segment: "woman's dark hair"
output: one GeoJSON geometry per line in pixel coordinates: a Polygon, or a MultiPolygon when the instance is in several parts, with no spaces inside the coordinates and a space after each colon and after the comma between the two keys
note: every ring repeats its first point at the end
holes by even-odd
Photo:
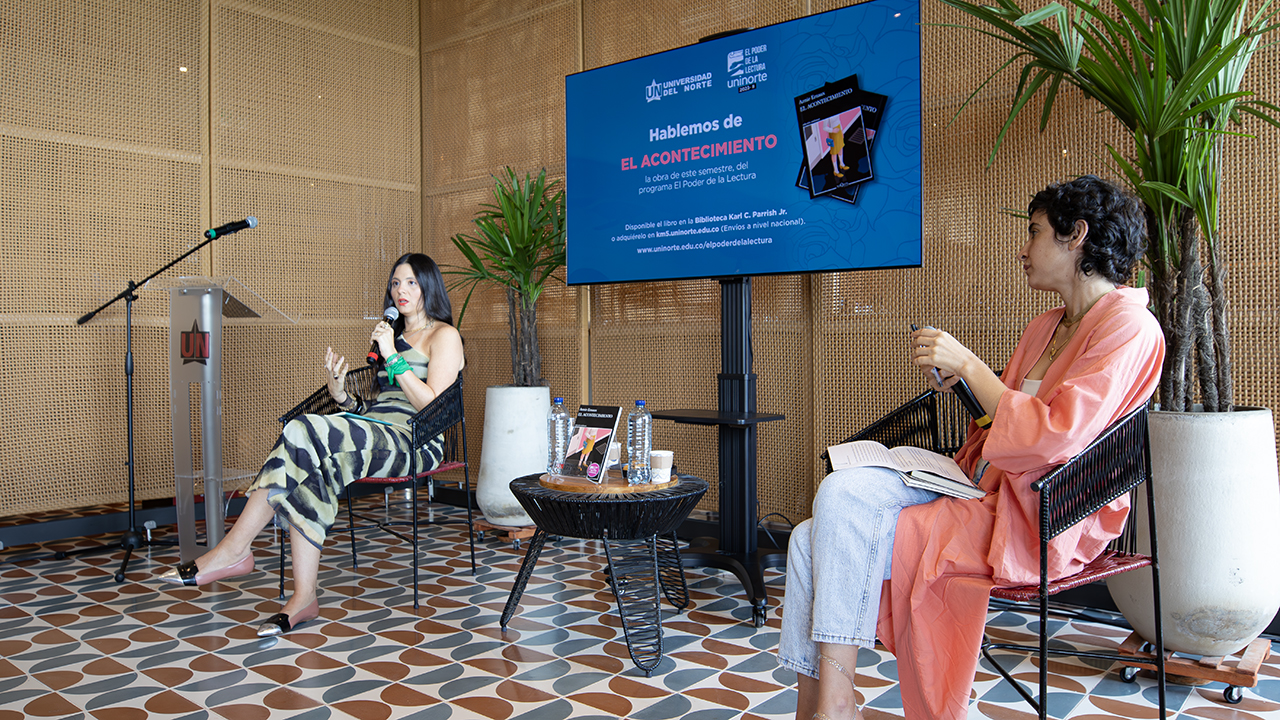
{"type": "MultiPolygon", "coordinates": [[[[453,326],[451,305],[439,266],[428,256],[421,253],[409,253],[402,256],[394,263],[388,280],[384,303],[384,310],[395,304],[392,294],[392,283],[396,269],[402,265],[408,265],[413,271],[421,291],[425,313],[431,318],[453,326]]],[[[405,319],[403,315],[396,322],[394,326],[397,333],[403,330],[405,319]]]]}
{"type": "Polygon", "coordinates": [[[1077,270],[1085,276],[1096,272],[1117,285],[1125,283],[1146,248],[1146,219],[1144,207],[1137,199],[1116,185],[1092,175],[1086,175],[1071,181],[1051,185],[1035,195],[1028,206],[1028,216],[1037,211],[1044,211],[1049,223],[1058,235],[1070,235],[1077,220],[1084,220],[1089,227],[1077,270]]]}

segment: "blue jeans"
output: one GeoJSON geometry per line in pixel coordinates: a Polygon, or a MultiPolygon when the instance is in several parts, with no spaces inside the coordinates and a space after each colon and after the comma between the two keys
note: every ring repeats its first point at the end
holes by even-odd
{"type": "Polygon", "coordinates": [[[883,581],[889,578],[894,534],[899,513],[904,507],[930,502],[939,494],[906,486],[893,469],[862,467],[834,472],[823,480],[813,502],[813,517],[794,528],[789,543],[783,617],[778,656],[781,665],[799,673],[818,678],[818,642],[873,647],[883,581]]]}

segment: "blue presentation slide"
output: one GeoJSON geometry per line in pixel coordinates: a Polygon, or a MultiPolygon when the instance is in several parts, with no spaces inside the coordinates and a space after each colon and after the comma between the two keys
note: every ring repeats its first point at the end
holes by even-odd
{"type": "Polygon", "coordinates": [[[920,44],[918,0],[877,0],[568,76],[566,80],[567,148],[566,193],[569,284],[581,284],[919,266],[921,262],[921,173],[920,44]]]}

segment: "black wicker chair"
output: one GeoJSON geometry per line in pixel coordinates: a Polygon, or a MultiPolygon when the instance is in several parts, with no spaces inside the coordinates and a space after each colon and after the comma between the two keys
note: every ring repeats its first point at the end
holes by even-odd
{"type": "MultiPolygon", "coordinates": [[[[476,574],[476,566],[472,500],[467,454],[464,407],[462,395],[462,375],[408,421],[412,434],[412,448],[422,448],[436,438],[443,436],[443,455],[439,466],[424,472],[417,472],[417,453],[411,456],[409,473],[405,476],[388,478],[370,477],[356,479],[352,484],[392,486],[397,485],[407,486],[410,491],[411,520],[380,519],[357,513],[353,511],[350,488],[345,492],[348,526],[332,528],[331,533],[347,533],[350,539],[353,567],[357,567],[356,534],[359,530],[381,529],[411,544],[413,555],[413,582],[414,608],[419,607],[418,594],[419,570],[418,556],[419,536],[418,497],[419,487],[424,481],[432,486],[428,491],[428,504],[439,473],[462,470],[462,479],[457,483],[466,498],[468,534],[472,574],[476,574]],[[395,527],[412,527],[411,536],[403,535],[395,527]],[[356,525],[357,518],[368,524],[356,525]]],[[[321,388],[278,419],[283,425],[302,414],[329,414],[341,411],[326,388],[321,388]]],[[[347,389],[365,398],[374,398],[378,393],[376,367],[369,366],[351,371],[347,376],[347,389]]],[[[280,542],[280,595],[284,595],[285,550],[280,542]]]]}
{"type": "MultiPolygon", "coordinates": [[[[1124,662],[1127,666],[1120,676],[1130,682],[1134,664],[1150,665],[1156,671],[1160,718],[1166,717],[1165,665],[1158,568],[1155,511],[1151,492],[1147,492],[1150,556],[1127,552],[1136,546],[1136,527],[1129,522],[1123,535],[1109,549],[1076,574],[1050,583],[1047,578],[1047,555],[1048,541],[1144,482],[1150,482],[1150,452],[1147,430],[1148,408],[1144,405],[1118,420],[1076,456],[1033,483],[1031,488],[1040,495],[1040,581],[1038,585],[993,588],[991,597],[1018,602],[1039,601],[1039,647],[984,641],[980,652],[1035,710],[1041,719],[1047,718],[1048,657],[1050,653],[1124,662]],[[1048,647],[1048,598],[1056,593],[1143,567],[1150,567],[1153,575],[1153,603],[1156,625],[1156,644],[1154,658],[1048,647]],[[1039,653],[1039,700],[992,657],[990,650],[1009,650],[1039,653]]],[[[889,446],[913,445],[951,456],[962,447],[970,418],[953,394],[928,390],[844,441],[873,440],[889,446]]],[[[822,453],[830,473],[829,455],[822,453]]]]}

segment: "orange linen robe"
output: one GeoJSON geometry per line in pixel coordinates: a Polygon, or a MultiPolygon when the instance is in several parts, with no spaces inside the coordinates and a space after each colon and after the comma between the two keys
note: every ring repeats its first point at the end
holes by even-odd
{"type": "MultiPolygon", "coordinates": [[[[1082,320],[1075,335],[1047,371],[1036,397],[1016,390],[1047,347],[1065,309],[1056,307],[1029,323],[1002,377],[1011,391],[1002,395],[991,426],[984,430],[970,423],[967,442],[956,457],[962,468],[971,475],[981,456],[990,463],[980,483],[990,494],[979,501],[945,498],[903,509],[896,526],[890,579],[884,583],[877,630],[882,643],[897,656],[899,680],[906,718],[965,719],[992,587],[1039,583],[1038,497],[1029,484],[1085,448],[1099,433],[1124,414],[1147,401],[1157,386],[1164,354],[1164,339],[1157,322],[1149,311],[1147,290],[1123,287],[1104,295],[1082,320]]],[[[1129,507],[1125,495],[1050,541],[1049,570],[1052,580],[1077,572],[1121,532],[1129,507]]]]}

